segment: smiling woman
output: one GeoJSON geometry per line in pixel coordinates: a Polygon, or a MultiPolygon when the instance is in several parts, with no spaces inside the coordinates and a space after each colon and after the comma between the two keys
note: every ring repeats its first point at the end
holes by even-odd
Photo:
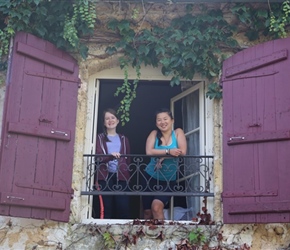
{"type": "MultiPolygon", "coordinates": [[[[157,159],[152,157],[150,162],[145,169],[145,179],[143,185],[148,187],[149,189],[157,185],[163,190],[167,192],[170,192],[176,184],[176,174],[178,166],[178,159],[173,157],[177,157],[185,155],[187,150],[187,144],[185,135],[182,129],[178,128],[174,130],[173,129],[174,120],[171,111],[167,109],[161,109],[156,112],[156,124],[157,130],[153,130],[149,135],[146,142],[146,155],[156,155],[157,159]],[[166,155],[166,157],[162,156],[166,155]]],[[[145,219],[159,219],[164,220],[164,208],[169,202],[171,198],[170,196],[153,196],[143,196],[143,206],[145,219]]]]}
{"type": "MultiPolygon", "coordinates": [[[[105,154],[109,157],[103,157],[100,159],[95,160],[100,163],[97,167],[96,172],[97,173],[95,186],[97,190],[104,191],[111,189],[115,185],[120,185],[122,191],[127,191],[128,189],[127,183],[130,177],[129,168],[130,162],[130,158],[124,157],[119,158],[121,154],[130,154],[130,146],[128,138],[122,134],[118,134],[116,130],[119,123],[119,120],[116,111],[113,109],[109,108],[104,110],[103,115],[103,133],[97,135],[96,154],[105,154]]],[[[113,213],[113,208],[118,206],[116,217],[122,219],[127,219],[130,217],[129,208],[129,200],[128,196],[119,196],[112,195],[108,196],[103,196],[100,202],[103,202],[104,208],[104,218],[112,219],[113,213]]]]}

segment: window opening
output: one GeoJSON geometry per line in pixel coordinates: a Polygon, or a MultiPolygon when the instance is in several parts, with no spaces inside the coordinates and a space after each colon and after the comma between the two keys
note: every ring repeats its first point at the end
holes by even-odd
{"type": "MultiPolygon", "coordinates": [[[[137,119],[138,123],[133,125],[130,122],[123,127],[118,127],[118,132],[123,133],[128,137],[128,131],[132,132],[129,138],[132,150],[132,154],[145,154],[145,147],[146,139],[151,130],[155,128],[155,112],[158,108],[171,106],[173,110],[176,126],[184,129],[188,138],[188,142],[192,144],[192,149],[188,151],[192,154],[200,155],[204,146],[200,143],[203,138],[203,132],[201,119],[203,119],[204,107],[202,103],[203,99],[201,90],[204,86],[204,82],[197,81],[190,84],[190,86],[195,85],[188,90],[182,91],[179,85],[174,88],[169,88],[169,81],[142,81],[140,85],[142,89],[137,91],[137,99],[142,103],[133,103],[131,110],[131,120],[137,119]],[[161,90],[157,91],[153,89],[158,85],[164,86],[167,91],[161,90]],[[166,93],[166,97],[162,99],[163,93],[166,93]],[[147,127],[140,129],[145,123],[147,127]],[[188,120],[193,117],[193,122],[188,120]],[[189,117],[185,118],[185,114],[189,117]]],[[[89,93],[93,93],[89,99],[88,116],[88,121],[87,138],[91,138],[87,152],[94,154],[96,134],[102,132],[102,112],[105,108],[110,107],[117,109],[121,98],[113,96],[117,86],[122,84],[123,80],[103,79],[94,82],[89,88],[89,93]]],[[[184,196],[176,196],[173,201],[174,206],[182,206],[183,208],[194,207],[183,219],[190,219],[196,216],[196,212],[199,211],[201,196],[190,200],[184,196]]],[[[99,218],[98,201],[98,196],[87,195],[82,197],[84,198],[88,207],[85,218],[99,218]]],[[[131,207],[135,207],[131,218],[142,218],[142,204],[140,204],[140,196],[131,196],[131,207]]],[[[195,185],[199,184],[201,178],[198,174],[195,178],[195,185]]],[[[85,185],[92,185],[93,179],[91,178],[91,183],[85,183],[85,185]]],[[[172,210],[169,204],[165,209],[172,210]]],[[[93,164],[93,162],[85,162],[85,164],[93,164]]],[[[86,175],[92,174],[86,170],[86,175]]]]}

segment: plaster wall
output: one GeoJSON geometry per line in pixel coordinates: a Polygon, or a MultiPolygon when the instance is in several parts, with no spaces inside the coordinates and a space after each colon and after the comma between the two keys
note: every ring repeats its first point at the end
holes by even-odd
{"type": "MultiPolygon", "coordinates": [[[[87,210],[88,202],[80,195],[83,185],[84,176],[83,167],[83,155],[85,148],[88,113],[88,88],[97,74],[105,76],[110,73],[110,69],[118,67],[118,56],[104,57],[104,50],[106,46],[106,36],[103,32],[101,37],[95,36],[90,41],[90,55],[87,61],[80,61],[80,77],[82,82],[78,95],[78,102],[76,132],[74,155],[73,178],[72,186],[74,190],[74,196],[71,203],[71,215],[69,223],[59,223],[51,221],[34,220],[0,216],[0,250],[15,249],[15,250],[28,249],[105,249],[104,233],[108,232],[113,236],[115,242],[120,247],[110,249],[154,250],[177,249],[177,245],[182,243],[184,239],[188,237],[188,233],[196,228],[196,224],[190,225],[183,223],[176,225],[147,226],[145,225],[133,226],[131,221],[102,221],[98,220],[87,222],[83,219],[83,215],[87,210]],[[131,242],[126,248],[120,242],[123,237],[128,237],[131,242]]],[[[215,226],[198,226],[207,234],[222,235],[222,241],[218,241],[217,237],[212,237],[211,247],[220,245],[221,249],[283,250],[287,250],[290,243],[290,224],[268,224],[226,225],[222,224],[222,205],[221,201],[222,181],[222,101],[214,100],[213,151],[214,157],[214,189],[215,193],[214,204],[214,215],[215,226]]],[[[151,9],[146,11],[146,18],[141,24],[143,28],[150,25],[153,21],[158,22],[169,21],[172,17],[183,14],[179,6],[168,5],[164,6],[152,5],[151,9]]],[[[133,5],[129,6],[106,3],[100,3],[98,10],[100,22],[104,21],[112,16],[121,18],[128,14],[133,7],[138,9],[140,13],[145,13],[144,7],[133,5]]],[[[245,39],[240,33],[237,38],[243,48],[254,45],[245,39]]],[[[5,84],[0,84],[0,110],[2,115],[5,84]]],[[[225,13],[230,21],[234,21],[229,14],[225,13]]],[[[218,4],[218,8],[223,8],[224,4],[218,4]]],[[[149,73],[144,73],[144,77],[149,73]]],[[[2,120],[0,115],[0,125],[2,120]]]]}

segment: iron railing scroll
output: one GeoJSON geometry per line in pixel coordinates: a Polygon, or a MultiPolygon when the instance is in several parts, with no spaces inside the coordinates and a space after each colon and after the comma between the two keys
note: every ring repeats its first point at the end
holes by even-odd
{"type": "MultiPolygon", "coordinates": [[[[87,195],[91,196],[102,195],[122,195],[139,196],[150,195],[154,192],[155,195],[178,196],[188,196],[204,198],[205,197],[213,197],[214,195],[211,185],[211,179],[213,171],[213,156],[199,156],[189,155],[175,158],[178,163],[177,165],[176,174],[177,180],[175,185],[170,186],[168,181],[167,186],[170,192],[163,189],[157,184],[153,186],[148,185],[149,181],[144,174],[144,171],[152,156],[157,161],[157,156],[131,154],[125,155],[121,155],[121,157],[130,157],[130,164],[126,166],[130,173],[130,177],[126,181],[126,185],[118,185],[118,182],[112,186],[106,185],[110,182],[111,175],[106,179],[103,185],[96,185],[98,179],[104,179],[104,174],[100,167],[105,165],[103,163],[103,158],[109,155],[93,154],[84,154],[84,159],[86,166],[84,190],[81,191],[81,195],[87,195]]],[[[159,157],[168,157],[167,155],[159,157]]],[[[160,171],[157,168],[156,171],[160,171]]]]}

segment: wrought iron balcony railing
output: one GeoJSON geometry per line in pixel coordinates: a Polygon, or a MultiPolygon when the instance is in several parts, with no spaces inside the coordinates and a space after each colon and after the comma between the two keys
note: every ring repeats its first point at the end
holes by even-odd
{"type": "MultiPolygon", "coordinates": [[[[107,155],[85,154],[86,169],[85,178],[85,189],[80,193],[83,195],[130,195],[134,196],[139,195],[152,195],[152,191],[157,195],[159,194],[171,196],[182,196],[205,197],[214,196],[214,194],[211,190],[211,177],[213,170],[213,156],[191,156],[189,155],[175,158],[178,162],[176,171],[177,181],[175,185],[170,186],[168,180],[168,187],[170,192],[163,190],[158,184],[154,186],[148,186],[149,180],[144,176],[144,171],[152,156],[157,160],[157,156],[131,154],[129,155],[122,155],[121,157],[130,158],[130,164],[126,166],[130,173],[130,177],[126,180],[126,184],[122,186],[118,184],[118,180],[114,186],[108,186],[111,176],[104,181],[102,185],[96,185],[97,181],[99,178],[103,179],[103,173],[101,170],[101,166],[104,158],[109,156],[107,155]]],[[[164,157],[168,157],[166,154],[164,157]]],[[[156,171],[160,171],[157,168],[156,171]]]]}

